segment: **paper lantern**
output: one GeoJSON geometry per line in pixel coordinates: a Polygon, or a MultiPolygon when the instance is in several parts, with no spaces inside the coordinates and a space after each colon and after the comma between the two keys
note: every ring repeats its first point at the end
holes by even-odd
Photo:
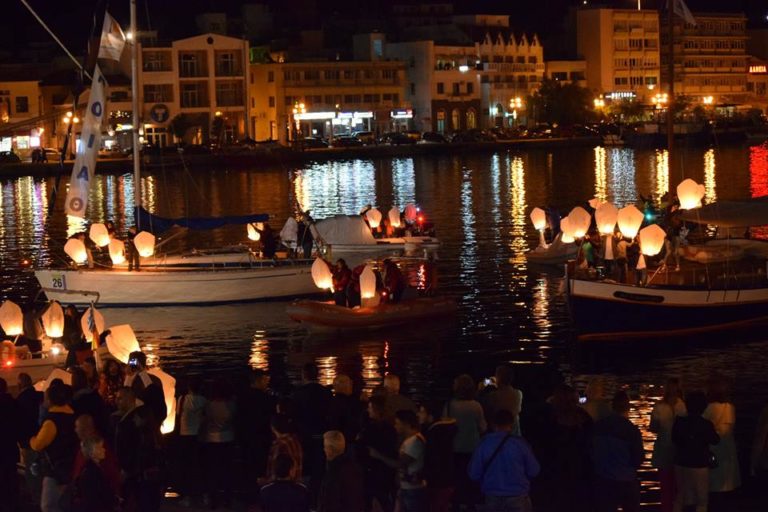
{"type": "Polygon", "coordinates": [[[633,205],[629,205],[619,210],[617,218],[619,228],[623,236],[631,239],[636,236],[644,219],[643,213],[633,205]]]}
{"type": "Polygon", "coordinates": [[[571,243],[575,242],[575,238],[574,238],[571,224],[571,220],[567,216],[561,219],[560,223],[560,227],[562,234],[561,238],[561,242],[566,243],[571,243]]]}
{"type": "Polygon", "coordinates": [[[90,238],[97,246],[102,247],[106,247],[110,242],[110,237],[107,229],[105,225],[101,223],[95,223],[90,226],[89,233],[90,238]]]}
{"type": "Polygon", "coordinates": [[[360,281],[361,299],[368,299],[373,298],[376,294],[376,277],[371,265],[366,265],[360,276],[360,281]]]}
{"type": "Polygon", "coordinates": [[[613,235],[618,216],[618,210],[611,202],[606,202],[599,205],[595,212],[595,219],[597,227],[600,233],[604,235],[613,235]]]}
{"type": "Polygon", "coordinates": [[[316,286],[321,289],[333,290],[333,277],[331,271],[327,262],[320,258],[316,258],[311,268],[311,275],[316,286]]]}
{"type": "Polygon", "coordinates": [[[72,380],[72,374],[60,368],[54,368],[46,379],[38,382],[34,385],[35,390],[45,393],[48,389],[52,381],[56,379],[60,379],[64,384],[71,386],[72,380]]]}
{"type": "Polygon", "coordinates": [[[592,219],[590,214],[582,207],[576,207],[569,212],[568,219],[569,217],[573,236],[576,238],[581,238],[585,236],[589,230],[592,219]]]}
{"type": "Polygon", "coordinates": [[[148,370],[148,374],[155,376],[161,381],[162,385],[167,413],[166,417],[161,426],[160,430],[162,434],[167,434],[173,432],[175,427],[176,409],[175,391],[176,379],[169,375],[159,368],[155,367],[148,370]]]}
{"type": "Polygon", "coordinates": [[[130,325],[123,324],[110,327],[110,333],[106,338],[107,349],[113,357],[124,364],[128,363],[131,352],[139,351],[140,349],[138,341],[133,330],[130,325]]]}
{"type": "Polygon", "coordinates": [[[398,208],[393,206],[388,213],[388,217],[390,224],[393,228],[399,228],[401,224],[400,223],[400,212],[398,208]]]}
{"type": "Polygon", "coordinates": [[[123,264],[126,260],[125,255],[125,246],[124,242],[118,239],[112,239],[109,243],[109,253],[111,261],[115,265],[123,264]]]}
{"type": "Polygon", "coordinates": [[[135,247],[137,251],[141,257],[149,257],[154,254],[155,244],[155,236],[149,232],[143,231],[135,235],[133,242],[135,247]]]}
{"type": "Polygon", "coordinates": [[[413,222],[417,219],[418,215],[418,209],[412,202],[406,205],[404,214],[406,222],[413,222]]]}
{"type": "Polygon", "coordinates": [[[7,299],[0,307],[0,325],[7,336],[18,336],[23,334],[23,314],[21,309],[17,304],[7,299]]]}
{"type": "Polygon", "coordinates": [[[365,215],[370,227],[374,229],[378,228],[380,224],[382,218],[382,214],[379,210],[375,208],[371,208],[371,209],[367,211],[365,215]]]}
{"type": "Polygon", "coordinates": [[[247,238],[253,241],[259,241],[260,239],[260,233],[252,223],[248,223],[250,224],[247,224],[247,238]]]}
{"type": "Polygon", "coordinates": [[[693,180],[689,178],[681,182],[677,187],[677,193],[680,204],[680,208],[685,210],[697,208],[701,206],[701,202],[705,195],[705,186],[697,183],[693,180]]]}
{"type": "Polygon", "coordinates": [[[88,258],[87,251],[85,245],[81,240],[74,238],[69,238],[65,244],[64,249],[65,253],[77,264],[83,264],[87,262],[88,258]]]}
{"type": "Polygon", "coordinates": [[[105,321],[103,315],[94,307],[89,307],[84,313],[81,318],[81,329],[87,342],[93,342],[93,334],[90,325],[90,318],[93,313],[95,328],[98,334],[102,333],[105,328],[105,321]]]}
{"type": "Polygon", "coordinates": [[[639,232],[638,237],[642,254],[649,256],[654,256],[660,253],[664,245],[666,234],[664,230],[659,226],[654,224],[645,227],[639,232]]]}
{"type": "Polygon", "coordinates": [[[592,209],[597,210],[604,202],[599,199],[599,198],[596,197],[589,200],[588,203],[592,209]]]}
{"type": "Polygon", "coordinates": [[[64,326],[64,312],[62,306],[56,301],[51,301],[45,311],[42,315],[41,318],[46,335],[51,338],[59,338],[63,336],[64,326]]]}
{"type": "Polygon", "coordinates": [[[541,231],[546,228],[546,212],[540,208],[536,207],[531,211],[530,218],[536,230],[541,231]]]}

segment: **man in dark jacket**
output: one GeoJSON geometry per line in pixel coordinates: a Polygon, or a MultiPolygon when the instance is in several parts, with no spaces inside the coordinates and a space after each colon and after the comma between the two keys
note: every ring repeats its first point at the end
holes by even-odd
{"type": "Polygon", "coordinates": [[[358,451],[358,456],[364,467],[365,481],[366,510],[373,510],[373,499],[379,502],[380,508],[385,512],[392,512],[394,505],[395,470],[389,467],[380,460],[372,458],[368,453],[371,448],[390,458],[396,458],[398,451],[398,442],[397,433],[392,424],[387,418],[386,397],[381,395],[373,395],[368,404],[368,410],[369,420],[363,427],[357,439],[358,451]]]}
{"type": "Polygon", "coordinates": [[[446,512],[450,509],[450,505],[454,490],[454,439],[458,430],[456,419],[442,417],[443,404],[436,401],[423,403],[419,408],[418,415],[422,430],[422,434],[426,440],[423,475],[427,483],[427,491],[431,512],[446,512]]]}
{"type": "Polygon", "coordinates": [[[20,443],[24,429],[24,418],[22,410],[7,391],[7,382],[0,377],[0,428],[0,497],[0,512],[14,512],[19,509],[19,481],[16,471],[16,467],[19,457],[18,441],[20,443]]]}
{"type": "Polygon", "coordinates": [[[142,352],[136,351],[129,354],[129,359],[127,375],[125,383],[132,388],[137,398],[143,402],[150,410],[159,429],[167,415],[167,409],[162,382],[157,376],[149,374],[147,370],[147,356],[142,352]]]}
{"type": "Polygon", "coordinates": [[[259,495],[259,500],[262,512],[310,512],[310,497],[308,489],[301,483],[293,481],[290,476],[293,468],[293,462],[289,454],[279,454],[274,461],[275,479],[261,488],[259,495]]]}
{"type": "Polygon", "coordinates": [[[362,470],[352,457],[345,455],[346,443],[342,431],[327,431],[323,436],[324,444],[324,450],[327,462],[327,468],[321,486],[318,504],[318,512],[363,512],[365,504],[362,470]]]}
{"type": "Polygon", "coordinates": [[[254,481],[265,475],[272,434],[271,433],[270,420],[275,413],[276,401],[270,393],[269,387],[270,377],[264,370],[256,369],[251,375],[251,384],[247,391],[240,397],[240,403],[237,408],[238,432],[243,448],[249,480],[254,481]]]}
{"type": "Polygon", "coordinates": [[[43,401],[44,394],[34,388],[30,375],[26,373],[19,373],[17,385],[19,391],[16,400],[21,410],[24,434],[27,439],[37,431],[40,413],[40,407],[43,401]]]}

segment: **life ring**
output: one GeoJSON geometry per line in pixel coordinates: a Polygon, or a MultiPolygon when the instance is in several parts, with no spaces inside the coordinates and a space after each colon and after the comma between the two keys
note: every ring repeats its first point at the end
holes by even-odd
{"type": "Polygon", "coordinates": [[[16,347],[14,343],[5,339],[0,346],[0,359],[4,364],[8,361],[15,361],[16,357],[16,347]]]}

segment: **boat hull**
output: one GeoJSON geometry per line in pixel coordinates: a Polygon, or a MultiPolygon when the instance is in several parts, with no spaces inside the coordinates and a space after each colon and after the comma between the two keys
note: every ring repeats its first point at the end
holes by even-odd
{"type": "Polygon", "coordinates": [[[458,308],[454,300],[443,298],[418,298],[409,300],[396,304],[386,304],[373,307],[363,307],[353,309],[335,305],[335,303],[303,300],[291,303],[287,308],[287,313],[290,318],[298,322],[307,324],[315,328],[326,329],[352,330],[361,329],[378,329],[400,325],[419,320],[432,319],[454,314],[458,308]]]}
{"type": "Polygon", "coordinates": [[[417,250],[436,250],[440,247],[440,243],[438,239],[433,237],[404,237],[400,238],[393,238],[377,239],[376,243],[368,244],[328,244],[333,254],[347,253],[351,254],[358,253],[365,253],[369,254],[417,250]]]}
{"type": "Polygon", "coordinates": [[[25,373],[29,375],[34,383],[47,377],[56,368],[63,368],[67,357],[66,352],[55,356],[49,356],[44,358],[16,360],[13,365],[8,366],[4,365],[0,365],[0,378],[5,379],[9,386],[15,386],[17,382],[20,373],[25,373]]]}
{"type": "Polygon", "coordinates": [[[102,306],[200,305],[234,303],[317,294],[308,265],[282,265],[284,266],[213,270],[145,270],[131,272],[123,270],[36,270],[35,275],[49,299],[74,304],[88,304],[93,301],[102,306]]]}
{"type": "Polygon", "coordinates": [[[642,338],[690,335],[755,324],[768,323],[768,288],[733,290],[709,290],[642,287],[606,282],[568,279],[568,298],[570,311],[579,339],[586,340],[642,338]]]}

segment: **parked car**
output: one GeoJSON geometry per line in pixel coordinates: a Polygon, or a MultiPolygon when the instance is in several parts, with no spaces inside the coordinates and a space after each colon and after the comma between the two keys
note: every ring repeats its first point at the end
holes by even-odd
{"type": "Polygon", "coordinates": [[[346,147],[359,147],[363,146],[363,142],[355,136],[341,136],[333,139],[332,144],[333,147],[343,148],[346,147]]]}
{"type": "Polygon", "coordinates": [[[367,131],[359,131],[351,134],[361,141],[364,145],[368,145],[375,144],[376,140],[373,132],[367,131]]]}
{"type": "Polygon", "coordinates": [[[422,137],[421,132],[414,130],[410,130],[402,133],[406,134],[405,135],[416,142],[418,142],[422,137]]]}
{"type": "Polygon", "coordinates": [[[309,149],[313,149],[328,148],[328,143],[321,138],[317,137],[306,137],[300,141],[299,140],[299,145],[304,148],[309,149]]]}
{"type": "Polygon", "coordinates": [[[405,145],[414,144],[418,141],[404,133],[396,132],[391,132],[383,135],[380,139],[380,144],[395,145],[405,145]]]}
{"type": "Polygon", "coordinates": [[[0,163],[16,163],[21,162],[20,157],[12,151],[6,151],[4,152],[0,152],[0,163]]]}
{"type": "Polygon", "coordinates": [[[417,142],[420,144],[444,144],[449,143],[445,136],[439,133],[435,132],[424,132],[422,135],[421,140],[417,142]]]}

